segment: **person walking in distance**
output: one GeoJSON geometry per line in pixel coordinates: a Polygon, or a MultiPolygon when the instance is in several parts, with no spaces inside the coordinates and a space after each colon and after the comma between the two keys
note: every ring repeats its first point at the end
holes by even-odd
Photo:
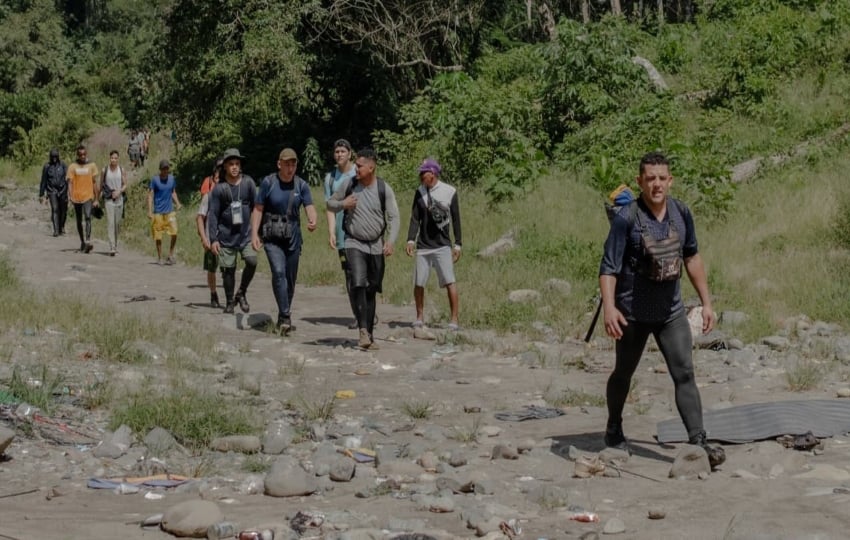
{"type": "Polygon", "coordinates": [[[99,207],[99,186],[95,179],[99,176],[96,164],[88,161],[87,150],[84,145],[79,145],[76,150],[76,161],[68,167],[66,175],[69,187],[69,198],[74,207],[77,229],[80,240],[80,252],[90,253],[93,248],[91,241],[91,225],[92,207],[99,207]]]}
{"type": "Polygon", "coordinates": [[[285,148],[280,152],[277,164],[278,172],[270,174],[261,181],[251,219],[252,233],[252,245],[255,251],[264,248],[271,268],[273,293],[278,307],[277,330],[282,335],[286,335],[294,329],[291,319],[291,310],[303,241],[301,233],[299,208],[304,207],[307,218],[307,229],[311,232],[315,231],[317,224],[317,214],[309,187],[303,179],[296,175],[297,165],[297,154],[292,148],[285,148]]]}
{"type": "Polygon", "coordinates": [[[207,215],[208,230],[212,253],[219,257],[226,300],[225,313],[234,313],[236,303],[245,314],[251,310],[246,294],[255,273],[257,264],[257,254],[251,243],[251,228],[250,221],[256,198],[256,185],[251,177],[242,173],[241,166],[243,158],[238,149],[230,148],[222,154],[224,176],[209,193],[209,211],[207,215]],[[239,289],[234,294],[237,258],[240,254],[245,264],[241,277],[239,289]]]}
{"type": "Polygon", "coordinates": [[[127,176],[124,170],[119,164],[119,154],[118,150],[112,150],[109,155],[109,163],[102,173],[100,192],[103,196],[107,219],[107,231],[110,248],[110,256],[115,256],[117,251],[118,235],[123,216],[124,196],[127,185],[127,176]]]}
{"type": "Polygon", "coordinates": [[[442,169],[437,161],[429,158],[424,160],[418,170],[421,184],[414,195],[405,251],[408,256],[415,256],[414,277],[414,295],[416,314],[414,325],[414,337],[421,339],[435,339],[434,335],[426,328],[424,318],[424,301],[425,287],[430,275],[431,267],[436,270],[439,286],[447,290],[450,309],[450,321],[448,327],[451,331],[458,331],[459,296],[454,271],[454,264],[460,259],[462,242],[460,213],[456,189],[440,180],[442,169]],[[450,231],[454,237],[454,244],[451,240],[450,231]]]}
{"type": "Polygon", "coordinates": [[[599,278],[606,333],[616,340],[615,367],[608,380],[606,390],[608,417],[604,439],[606,446],[628,450],[628,442],[624,434],[622,414],[632,378],[641,357],[649,334],[653,335],[664,358],[674,383],[676,405],[691,443],[705,449],[712,469],[726,460],[722,447],[709,446],[703,424],[701,399],[695,380],[692,356],[692,335],[681,296],[680,277],[683,266],[702,303],[702,332],[707,333],[714,327],[715,319],[704,266],[698,247],[692,214],[685,204],[669,196],[673,180],[667,158],[659,152],[645,154],[640,162],[637,180],[641,195],[613,216],[600,267],[599,278]]]}
{"type": "Polygon", "coordinates": [[[51,219],[54,237],[64,234],[64,229],[67,215],[68,199],[67,165],[61,161],[58,149],[54,148],[49,151],[49,161],[43,166],[39,190],[39,198],[43,204],[49,202],[51,209],[51,219]]]}
{"type": "Polygon", "coordinates": [[[377,293],[381,292],[385,265],[385,257],[392,256],[399,229],[399,211],[393,190],[385,181],[376,175],[377,157],[372,149],[358,151],[355,163],[356,177],[344,183],[327,202],[327,209],[334,213],[344,210],[343,225],[345,236],[344,244],[347,259],[351,268],[352,286],[359,329],[359,346],[364,349],[378,349],[373,335],[377,293]],[[384,237],[389,224],[389,234],[386,242],[384,237]]]}
{"type": "MultiPolygon", "coordinates": [[[[346,139],[338,139],[334,144],[334,159],[336,166],[333,170],[327,173],[324,179],[324,193],[326,203],[333,194],[345,183],[355,177],[355,167],[353,162],[352,147],[346,139]]],[[[334,212],[326,210],[328,225],[330,247],[337,251],[345,279],[345,287],[352,313],[356,316],[351,329],[357,329],[356,307],[351,284],[351,276],[350,265],[346,257],[344,244],[345,234],[343,227],[344,211],[334,212]]]]}
{"type": "Polygon", "coordinates": [[[203,269],[207,272],[207,282],[210,293],[210,305],[214,308],[221,308],[217,291],[216,274],[218,267],[218,257],[212,253],[209,238],[207,226],[207,218],[209,207],[209,194],[218,182],[221,173],[222,159],[216,159],[213,170],[210,176],[204,178],[200,187],[201,199],[196,216],[196,223],[197,231],[204,249],[203,269]]]}
{"type": "Polygon", "coordinates": [[[171,165],[168,160],[164,159],[159,162],[159,174],[154,176],[149,183],[149,191],[147,197],[148,215],[151,220],[151,230],[155,243],[157,254],[157,264],[162,264],[162,239],[165,234],[170,235],[170,244],[168,256],[165,261],[166,266],[175,264],[174,253],[178,232],[177,217],[175,211],[182,208],[176,192],[176,179],[170,172],[171,165]]]}

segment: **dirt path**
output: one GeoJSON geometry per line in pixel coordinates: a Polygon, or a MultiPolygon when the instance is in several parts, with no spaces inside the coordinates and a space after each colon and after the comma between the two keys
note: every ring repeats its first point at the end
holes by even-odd
{"type": "MultiPolygon", "coordinates": [[[[454,495],[455,511],[440,514],[422,509],[415,496],[358,498],[354,493],[374,487],[379,476],[374,467],[361,465],[350,484],[321,479],[322,492],[309,497],[280,499],[243,493],[238,487],[248,475],[241,467],[244,455],[213,453],[214,469],[200,489],[202,496],[217,501],[227,517],[243,524],[283,521],[300,509],[324,512],[340,528],[385,530],[401,520],[420,532],[431,529],[443,538],[473,536],[465,523],[473,513],[520,519],[524,538],[574,538],[603,528],[612,517],[624,521],[624,538],[843,538],[847,527],[844,509],[850,497],[841,493],[806,496],[807,490],[849,483],[850,440],[831,440],[823,456],[785,450],[773,441],[727,447],[728,464],[705,480],[667,480],[670,464],[680,448],[658,446],[652,439],[656,422],[675,415],[670,378],[659,368],[658,353],[650,353],[640,369],[636,402],[628,407],[627,429],[636,449],[621,478],[572,479],[573,463],[566,456],[569,445],[587,452],[599,452],[606,412],[599,403],[564,405],[564,417],[508,423],[493,419],[494,411],[515,411],[529,404],[546,405],[543,396],[564,388],[602,397],[612,352],[574,342],[530,343],[520,336],[498,337],[486,332],[463,332],[464,346],[412,340],[410,308],[380,305],[379,352],[354,350],[355,331],[348,330],[347,303],[339,287],[298,288],[293,313],[297,332],[285,341],[254,328],[275,311],[268,276],[258,274],[250,289],[251,315],[227,316],[204,305],[208,299],[203,272],[197,268],[156,266],[150,257],[125,250],[109,258],[103,239],[97,239],[93,254],[79,254],[72,221],[65,237],[51,238],[46,209],[29,200],[0,209],[4,230],[0,242],[8,248],[24,280],[38,288],[59,287],[90,298],[93,302],[185,325],[185,332],[215,331],[217,341],[232,344],[223,362],[237,374],[260,377],[255,410],[266,421],[285,417],[285,404],[295,396],[337,390],[354,390],[356,398],[337,401],[328,433],[363,438],[363,446],[401,446],[409,449],[411,463],[429,450],[440,456],[463,453],[469,464],[455,468],[440,464],[439,473],[422,469],[407,484],[411,492],[433,493],[435,477],[449,476],[486,485],[488,493],[454,495]],[[498,444],[515,446],[530,438],[534,450],[514,460],[491,459],[491,450],[498,444]],[[413,421],[402,408],[413,401],[432,403],[432,418],[413,421]],[[569,520],[571,506],[594,510],[602,522],[586,524],[569,520]],[[304,371],[295,377],[285,372],[286,362],[297,356],[304,359],[304,371]],[[663,509],[666,519],[647,520],[649,508],[663,509]],[[125,303],[126,298],[147,294],[155,300],[125,303]],[[463,441],[463,434],[478,428],[478,441],[463,441]]],[[[85,488],[87,478],[132,469],[139,451],[119,460],[94,460],[87,450],[19,437],[8,450],[9,460],[0,464],[0,495],[37,488],[36,493],[0,499],[0,538],[111,540],[115,538],[167,538],[166,533],[126,524],[198,496],[197,492],[167,492],[161,501],[85,488]],[[46,493],[53,487],[63,495],[47,500],[46,493]]],[[[724,354],[700,351],[698,375],[706,407],[802,396],[784,392],[780,369],[726,365],[724,354]],[[736,378],[723,377],[733,369],[745,372],[736,378]]],[[[203,371],[186,375],[230,395],[242,396],[233,379],[223,380],[221,365],[208,359],[203,371]]],[[[293,446],[292,455],[309,457],[313,442],[293,446]]],[[[194,233],[184,233],[180,243],[195,242],[194,233]]]]}

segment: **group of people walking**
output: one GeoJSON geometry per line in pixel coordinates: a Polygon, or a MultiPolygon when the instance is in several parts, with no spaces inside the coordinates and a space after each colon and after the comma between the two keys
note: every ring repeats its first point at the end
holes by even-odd
{"type": "MultiPolygon", "coordinates": [[[[675,385],[677,406],[691,443],[703,447],[713,468],[726,460],[722,448],[710,446],[703,426],[701,401],[694,377],[690,330],[681,296],[680,277],[685,270],[702,303],[702,332],[710,332],[715,323],[705,270],[698,249],[692,214],[682,202],[668,196],[673,180],[666,156],[653,151],[642,158],[636,180],[641,194],[613,215],[599,271],[599,280],[606,333],[616,341],[616,364],[607,384],[608,420],[604,437],[605,445],[630,451],[624,432],[622,415],[631,380],[650,334],[655,337],[675,385]]],[[[236,147],[225,150],[200,188],[202,196],[196,218],[197,230],[205,253],[204,262],[212,307],[220,307],[215,272],[220,268],[225,296],[224,313],[250,312],[247,292],[255,273],[258,253],[262,248],[269,262],[277,315],[276,330],[284,336],[293,331],[292,308],[303,242],[300,215],[303,207],[309,233],[318,229],[317,213],[309,185],[296,174],[299,158],[293,149],[285,148],[278,154],[277,169],[258,182],[241,171],[244,157],[236,147]],[[245,264],[237,287],[236,272],[239,257],[245,264]]],[[[361,349],[375,350],[376,295],[381,291],[387,256],[392,256],[401,225],[396,197],[391,185],[377,175],[377,155],[368,148],[354,154],[350,142],[341,138],[334,143],[335,168],[324,177],[324,190],[329,246],[337,252],[344,275],[346,291],[361,349]]],[[[433,268],[441,288],[446,288],[450,309],[449,330],[458,330],[459,301],[454,266],[461,257],[462,232],[457,190],[440,179],[443,170],[437,161],[428,157],[418,167],[420,183],[413,196],[405,253],[415,257],[413,277],[415,309],[414,337],[434,340],[424,321],[424,290],[433,268]]],[[[97,183],[98,167],[88,161],[85,146],[77,147],[75,162],[66,167],[55,148],[43,168],[39,196],[51,205],[54,236],[63,235],[68,200],[74,207],[81,252],[91,252],[91,215],[102,191],[109,221],[110,254],[114,255],[127,180],[116,151],[110,152],[110,162],[97,183]]],[[[162,263],[162,235],[172,236],[166,264],[172,264],[177,232],[175,209],[181,208],[168,160],[160,161],[160,174],[151,178],[148,203],[151,231],[157,247],[158,262],[162,263]]]]}

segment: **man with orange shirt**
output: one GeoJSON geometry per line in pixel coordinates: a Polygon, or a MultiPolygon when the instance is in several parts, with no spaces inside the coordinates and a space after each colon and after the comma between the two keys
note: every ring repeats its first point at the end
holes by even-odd
{"type": "Polygon", "coordinates": [[[69,198],[74,207],[77,229],[81,243],[80,252],[90,253],[93,247],[91,240],[91,223],[92,207],[99,207],[99,186],[95,180],[98,175],[98,169],[95,163],[89,162],[87,158],[87,148],[83,145],[79,145],[76,150],[77,160],[68,166],[67,177],[69,188],[69,198]],[[83,219],[85,219],[85,230],[83,226],[83,219]]]}

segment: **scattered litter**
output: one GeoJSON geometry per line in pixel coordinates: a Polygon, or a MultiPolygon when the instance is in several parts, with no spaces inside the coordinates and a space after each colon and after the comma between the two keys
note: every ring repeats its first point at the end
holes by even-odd
{"type": "Polygon", "coordinates": [[[512,518],[507,521],[502,521],[499,526],[500,529],[504,535],[511,539],[521,535],[522,531],[521,527],[516,519],[512,518]]]}
{"type": "Polygon", "coordinates": [[[495,413],[494,416],[497,420],[518,422],[528,420],[554,418],[565,414],[562,410],[557,408],[530,405],[524,407],[521,411],[495,413]]]}
{"type": "Polygon", "coordinates": [[[131,297],[124,301],[124,303],[150,301],[156,300],[156,298],[151,296],[146,295],[142,294],[144,295],[139,295],[131,297]]]}
{"type": "Polygon", "coordinates": [[[366,448],[352,448],[343,450],[343,454],[353,459],[359,463],[370,463],[376,461],[376,452],[366,448]]]}
{"type": "Polygon", "coordinates": [[[307,529],[316,528],[320,528],[324,522],[325,519],[323,514],[304,511],[298,511],[294,517],[290,521],[290,527],[297,533],[303,536],[307,529]]]}
{"type": "Polygon", "coordinates": [[[120,495],[131,494],[135,494],[139,492],[141,488],[137,485],[123,482],[117,486],[113,489],[113,493],[120,495]]]}
{"type": "Polygon", "coordinates": [[[381,369],[386,370],[390,370],[397,369],[397,366],[396,366],[389,364],[381,364],[381,369]]]}
{"type": "Polygon", "coordinates": [[[351,399],[357,396],[355,390],[338,390],[335,394],[335,399],[351,399]]]}
{"type": "Polygon", "coordinates": [[[160,514],[155,514],[148,517],[144,519],[139,522],[140,527],[146,527],[159,526],[164,518],[164,513],[158,513],[160,514]]]}
{"type": "Polygon", "coordinates": [[[160,493],[156,493],[151,491],[149,492],[145,493],[144,498],[148,500],[160,500],[164,498],[164,495],[160,493]]]}
{"type": "Polygon", "coordinates": [[[183,484],[189,481],[188,477],[177,475],[161,474],[144,477],[114,478],[90,478],[87,483],[87,487],[94,489],[115,489],[124,484],[141,487],[156,488],[156,487],[167,488],[175,487],[183,484]]]}
{"type": "Polygon", "coordinates": [[[810,431],[801,435],[783,435],[775,439],[786,448],[791,448],[802,451],[808,451],[821,445],[821,441],[810,431]]]}
{"type": "Polygon", "coordinates": [[[599,522],[599,517],[597,513],[586,511],[573,513],[569,518],[571,520],[586,523],[594,523],[599,522]]]}

